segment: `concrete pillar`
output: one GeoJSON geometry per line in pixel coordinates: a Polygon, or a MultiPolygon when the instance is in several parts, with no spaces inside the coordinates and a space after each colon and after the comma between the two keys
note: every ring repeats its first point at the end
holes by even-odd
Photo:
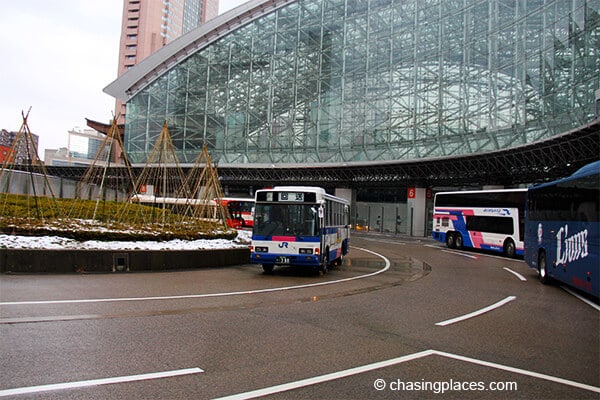
{"type": "Polygon", "coordinates": [[[342,198],[348,201],[352,204],[353,200],[353,191],[352,189],[342,188],[336,188],[334,194],[337,198],[338,197],[342,198]]]}
{"type": "MultiPolygon", "coordinates": [[[[349,212],[352,213],[352,205],[356,203],[355,198],[356,194],[354,190],[346,188],[336,188],[334,192],[334,196],[342,198],[346,200],[350,203],[350,207],[349,212]]],[[[354,221],[353,217],[350,213],[349,217],[349,221],[347,221],[351,224],[356,224],[356,221],[354,221]]]]}
{"type": "Polygon", "coordinates": [[[418,188],[412,187],[407,189],[407,216],[409,219],[409,229],[408,234],[412,236],[425,237],[426,215],[426,188],[418,188]]]}

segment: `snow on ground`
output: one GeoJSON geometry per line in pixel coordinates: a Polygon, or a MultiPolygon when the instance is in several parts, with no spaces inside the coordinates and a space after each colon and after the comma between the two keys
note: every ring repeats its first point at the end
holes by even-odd
{"type": "Polygon", "coordinates": [[[187,250],[210,249],[221,249],[247,247],[251,239],[251,231],[245,230],[238,230],[238,236],[235,240],[217,239],[209,240],[205,239],[190,241],[180,240],[162,241],[95,241],[93,240],[80,242],[76,240],[55,236],[47,236],[41,237],[0,234],[0,248],[15,249],[51,249],[108,250],[187,250]]]}

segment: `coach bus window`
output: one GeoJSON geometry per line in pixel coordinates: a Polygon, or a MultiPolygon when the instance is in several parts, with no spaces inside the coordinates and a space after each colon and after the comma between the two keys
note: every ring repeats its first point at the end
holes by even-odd
{"type": "Polygon", "coordinates": [[[512,235],[514,230],[512,218],[505,217],[485,216],[467,216],[466,227],[468,231],[488,232],[506,234],[512,235]]]}

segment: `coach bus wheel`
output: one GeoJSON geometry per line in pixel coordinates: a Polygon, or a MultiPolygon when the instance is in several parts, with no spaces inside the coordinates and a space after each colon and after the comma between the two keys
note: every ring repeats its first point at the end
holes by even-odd
{"type": "Polygon", "coordinates": [[[516,248],[514,242],[511,240],[509,239],[505,241],[504,246],[504,253],[506,256],[510,258],[514,258],[516,254],[516,248]]]}
{"type": "Polygon", "coordinates": [[[446,244],[448,248],[454,248],[456,244],[454,235],[451,233],[447,233],[446,236],[446,244]]]}
{"type": "Polygon", "coordinates": [[[274,266],[275,265],[269,264],[263,264],[262,266],[264,273],[269,274],[273,272],[274,266]]]}
{"type": "Polygon", "coordinates": [[[551,278],[549,277],[547,273],[547,269],[546,256],[544,251],[541,251],[538,258],[538,277],[541,283],[546,284],[550,283],[551,278]]]}
{"type": "Polygon", "coordinates": [[[463,239],[461,234],[459,233],[457,233],[455,239],[455,246],[457,249],[461,249],[463,246],[463,239]]]}

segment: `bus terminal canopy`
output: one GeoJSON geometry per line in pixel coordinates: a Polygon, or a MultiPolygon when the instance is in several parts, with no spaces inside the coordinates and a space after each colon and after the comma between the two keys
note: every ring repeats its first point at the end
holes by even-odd
{"type": "MultiPolygon", "coordinates": [[[[600,153],[600,120],[553,138],[514,149],[461,157],[453,157],[407,162],[380,162],[331,165],[250,165],[218,164],[219,179],[223,185],[245,185],[257,188],[281,184],[316,185],[328,188],[344,187],[353,188],[371,187],[408,186],[433,187],[438,186],[464,186],[503,185],[507,186],[540,182],[559,178],[569,175],[584,165],[597,160],[600,153]]],[[[87,167],[48,166],[47,170],[52,175],[78,180],[85,174],[87,167]]],[[[140,174],[143,166],[133,166],[134,174],[140,174]]],[[[119,176],[123,174],[115,173],[107,175],[119,176]]],[[[183,165],[183,170],[191,167],[183,165]]]]}

